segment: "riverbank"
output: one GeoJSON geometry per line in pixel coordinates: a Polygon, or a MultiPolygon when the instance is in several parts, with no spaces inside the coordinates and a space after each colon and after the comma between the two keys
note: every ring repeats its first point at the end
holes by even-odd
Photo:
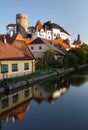
{"type": "Polygon", "coordinates": [[[48,78],[52,77],[65,75],[74,71],[78,69],[80,69],[88,66],[88,64],[84,64],[86,65],[81,65],[75,68],[63,69],[58,69],[54,71],[49,71],[48,73],[44,73],[39,75],[36,75],[36,77],[31,77],[30,79],[23,81],[21,81],[16,83],[8,84],[7,82],[7,85],[3,86],[0,88],[0,92],[8,91],[19,88],[20,87],[29,86],[35,84],[35,83],[48,78]]]}

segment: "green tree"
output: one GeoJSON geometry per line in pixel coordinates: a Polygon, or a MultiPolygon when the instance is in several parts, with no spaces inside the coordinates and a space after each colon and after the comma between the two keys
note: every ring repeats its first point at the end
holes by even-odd
{"type": "Polygon", "coordinates": [[[54,54],[55,56],[54,52],[50,51],[52,50],[47,50],[44,55],[43,59],[45,67],[54,67],[55,63],[55,57],[54,54]]]}
{"type": "Polygon", "coordinates": [[[78,65],[78,57],[72,52],[68,53],[68,54],[64,59],[64,67],[73,67],[78,65]]]}

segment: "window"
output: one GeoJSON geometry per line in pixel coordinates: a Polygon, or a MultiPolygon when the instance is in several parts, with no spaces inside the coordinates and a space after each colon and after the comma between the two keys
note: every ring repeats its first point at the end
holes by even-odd
{"type": "Polygon", "coordinates": [[[18,102],[18,94],[14,95],[12,98],[12,102],[14,103],[18,102]]]}
{"type": "Polygon", "coordinates": [[[29,95],[29,90],[26,90],[24,94],[25,94],[25,97],[28,97],[29,95]]]}
{"type": "Polygon", "coordinates": [[[43,49],[41,48],[43,47],[39,46],[39,50],[43,49]]]}
{"type": "Polygon", "coordinates": [[[29,70],[29,63],[24,63],[24,70],[29,70]]]}
{"type": "Polygon", "coordinates": [[[1,67],[1,73],[9,72],[8,71],[8,64],[2,64],[1,67]]]}
{"type": "Polygon", "coordinates": [[[32,45],[31,50],[33,50],[34,49],[32,45]]]}
{"type": "Polygon", "coordinates": [[[47,38],[50,39],[50,37],[47,38]]]}
{"type": "Polygon", "coordinates": [[[2,108],[8,107],[9,105],[9,99],[8,98],[3,100],[2,101],[2,108]]]}
{"type": "Polygon", "coordinates": [[[56,34],[54,32],[54,37],[56,37],[56,34]]]}
{"type": "Polygon", "coordinates": [[[18,65],[16,64],[12,64],[12,71],[18,71],[18,65]]]}

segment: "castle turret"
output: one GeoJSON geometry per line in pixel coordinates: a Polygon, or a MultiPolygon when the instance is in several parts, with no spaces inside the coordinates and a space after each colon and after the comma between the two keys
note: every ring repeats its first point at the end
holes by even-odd
{"type": "Polygon", "coordinates": [[[25,14],[16,14],[16,22],[17,28],[17,32],[20,32],[23,37],[27,37],[27,33],[28,23],[28,16],[25,14]]]}

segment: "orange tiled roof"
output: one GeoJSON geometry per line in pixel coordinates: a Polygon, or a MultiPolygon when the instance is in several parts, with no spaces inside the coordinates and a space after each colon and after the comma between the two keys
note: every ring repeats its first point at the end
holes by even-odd
{"type": "Polygon", "coordinates": [[[6,40],[8,43],[12,43],[14,40],[18,40],[23,41],[27,44],[28,44],[34,40],[35,39],[29,38],[23,38],[21,34],[19,33],[15,33],[17,34],[13,34],[10,38],[10,35],[8,34],[4,34],[0,35],[0,41],[4,42],[4,38],[6,38],[6,40]]]}
{"type": "Polygon", "coordinates": [[[24,116],[25,115],[25,111],[22,112],[17,115],[17,119],[21,120],[24,116]]]}
{"type": "Polygon", "coordinates": [[[0,59],[7,59],[16,58],[20,57],[20,58],[24,57],[24,54],[19,50],[15,48],[9,44],[8,43],[4,43],[0,42],[0,59]]]}
{"type": "Polygon", "coordinates": [[[10,34],[4,34],[0,35],[0,41],[4,42],[4,38],[6,38],[6,41],[9,43],[11,43],[15,40],[23,40],[23,38],[20,33],[15,33],[17,34],[13,34],[11,37],[10,34]]]}
{"type": "Polygon", "coordinates": [[[23,59],[31,59],[31,56],[25,55],[25,53],[13,46],[8,43],[2,43],[0,40],[0,59],[3,60],[7,60],[5,59],[9,60],[7,59],[11,60],[15,60],[16,58],[16,60],[23,59]]]}
{"type": "Polygon", "coordinates": [[[20,33],[17,33],[16,38],[14,39],[18,40],[22,40],[23,42],[24,39],[20,33]]]}
{"type": "Polygon", "coordinates": [[[60,37],[60,39],[55,39],[51,41],[59,44],[62,45],[65,49],[68,48],[69,48],[69,44],[64,40],[63,41],[60,37]]]}
{"type": "MultiPolygon", "coordinates": [[[[8,43],[12,45],[14,47],[21,51],[25,56],[31,58],[29,59],[34,59],[33,55],[30,51],[26,44],[24,39],[21,35],[20,33],[16,33],[18,34],[13,34],[11,38],[9,34],[1,35],[0,36],[0,42],[1,40],[4,44],[4,40],[5,38],[7,43],[6,44],[7,45],[8,45],[7,42],[8,43]]],[[[9,52],[8,53],[9,55],[9,52]]],[[[18,54],[18,56],[19,56],[19,55],[18,54]]],[[[5,58],[6,58],[6,57],[5,56],[5,58]]]]}
{"type": "Polygon", "coordinates": [[[42,23],[40,21],[39,19],[35,27],[39,32],[43,27],[42,23]]]}
{"type": "Polygon", "coordinates": [[[34,39],[30,38],[24,38],[24,40],[27,45],[31,43],[34,39]]]}

